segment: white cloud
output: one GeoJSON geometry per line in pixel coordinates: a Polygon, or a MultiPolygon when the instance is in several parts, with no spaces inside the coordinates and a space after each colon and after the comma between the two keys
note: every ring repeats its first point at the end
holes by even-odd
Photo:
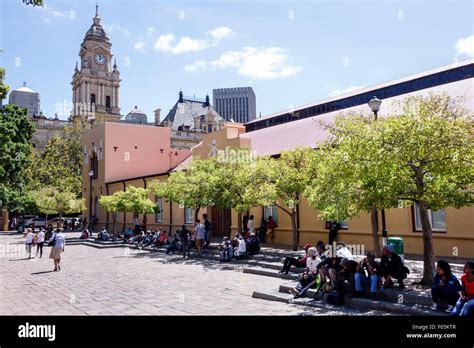
{"type": "Polygon", "coordinates": [[[175,43],[177,38],[171,33],[160,35],[154,45],[155,50],[167,53],[178,54],[199,51],[215,46],[221,40],[232,35],[232,29],[225,27],[219,27],[205,33],[211,38],[191,38],[187,36],[182,37],[175,43]]]}
{"type": "Polygon", "coordinates": [[[474,35],[472,35],[465,38],[459,38],[456,44],[456,48],[458,55],[460,54],[464,54],[470,57],[474,57],[474,35]]]}
{"type": "Polygon", "coordinates": [[[218,27],[214,29],[207,32],[208,34],[212,36],[214,40],[220,40],[224,38],[226,38],[232,35],[232,33],[233,33],[231,29],[227,27],[218,27]]]}
{"type": "Polygon", "coordinates": [[[330,98],[331,97],[334,97],[339,95],[355,91],[356,90],[361,89],[365,87],[365,85],[360,85],[362,86],[351,86],[347,88],[340,90],[334,90],[329,93],[330,98]]]}
{"type": "Polygon", "coordinates": [[[145,47],[145,45],[144,41],[140,41],[136,42],[133,48],[136,51],[143,52],[145,47]]]}
{"type": "Polygon", "coordinates": [[[42,17],[43,21],[47,23],[51,23],[51,20],[50,19],[46,17],[42,17]]]}
{"type": "Polygon", "coordinates": [[[239,74],[254,80],[258,80],[273,79],[292,76],[301,71],[303,67],[291,65],[291,57],[286,54],[284,49],[277,47],[244,47],[238,51],[229,51],[223,54],[217,60],[203,61],[198,61],[190,65],[184,67],[185,71],[192,72],[202,71],[208,69],[215,70],[219,69],[232,68],[236,69],[239,74]]]}
{"type": "Polygon", "coordinates": [[[149,36],[153,36],[153,35],[156,31],[154,27],[147,27],[146,29],[148,37],[149,36]]]}

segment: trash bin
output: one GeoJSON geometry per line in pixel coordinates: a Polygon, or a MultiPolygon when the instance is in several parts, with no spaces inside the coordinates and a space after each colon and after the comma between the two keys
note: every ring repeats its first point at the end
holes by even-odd
{"type": "Polygon", "coordinates": [[[395,253],[399,255],[402,260],[403,263],[404,261],[404,246],[403,239],[399,237],[389,237],[388,240],[388,245],[392,246],[392,249],[393,247],[395,253]]]}

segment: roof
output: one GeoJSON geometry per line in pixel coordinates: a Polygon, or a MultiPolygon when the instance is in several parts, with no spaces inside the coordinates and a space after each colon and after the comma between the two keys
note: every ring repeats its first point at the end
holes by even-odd
{"type": "Polygon", "coordinates": [[[124,120],[126,121],[130,121],[136,123],[140,123],[144,124],[147,123],[147,115],[143,112],[141,110],[140,111],[136,105],[135,108],[130,111],[125,117],[124,120]]]}
{"type": "MultiPolygon", "coordinates": [[[[325,103],[342,99],[347,97],[372,91],[375,89],[378,89],[415,79],[447,70],[452,69],[456,67],[468,65],[474,63],[474,59],[468,59],[463,61],[454,63],[419,73],[410,75],[405,77],[374,85],[352,91],[332,97],[324,99],[314,102],[294,107],[295,111],[319,105],[325,103]]],[[[287,114],[289,110],[285,108],[285,110],[274,113],[261,117],[259,117],[246,123],[246,124],[250,124],[282,115],[287,114]]]]}
{"type": "Polygon", "coordinates": [[[19,88],[14,90],[15,91],[23,92],[32,93],[38,93],[25,86],[23,86],[19,88]]]}
{"type": "Polygon", "coordinates": [[[195,129],[195,123],[194,121],[195,117],[202,116],[210,115],[214,116],[217,122],[224,120],[217,112],[212,105],[206,106],[206,103],[199,101],[187,99],[183,99],[182,104],[178,101],[173,107],[168,114],[161,123],[162,126],[166,122],[170,122],[173,124],[171,126],[172,130],[177,130],[181,126],[187,126],[191,131],[195,129]]]}

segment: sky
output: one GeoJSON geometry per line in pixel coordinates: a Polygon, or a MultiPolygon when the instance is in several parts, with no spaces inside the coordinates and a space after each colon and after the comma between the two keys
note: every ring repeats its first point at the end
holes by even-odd
{"type": "MultiPolygon", "coordinates": [[[[474,57],[474,1],[468,1],[264,1],[235,1],[99,0],[99,11],[103,24],[112,44],[112,50],[121,74],[120,105],[122,115],[126,115],[136,104],[153,122],[153,110],[161,107],[163,118],[177,101],[180,89],[184,94],[203,98],[215,88],[250,86],[254,89],[257,100],[257,114],[264,116],[359,88],[373,85],[474,57]]],[[[41,109],[49,118],[59,111],[59,118],[66,119],[68,115],[62,106],[72,100],[71,82],[81,43],[95,13],[95,0],[46,0],[44,8],[27,6],[20,0],[1,0],[0,8],[0,66],[7,68],[6,82],[12,89],[20,88],[25,80],[28,87],[40,93],[41,109]]]]}

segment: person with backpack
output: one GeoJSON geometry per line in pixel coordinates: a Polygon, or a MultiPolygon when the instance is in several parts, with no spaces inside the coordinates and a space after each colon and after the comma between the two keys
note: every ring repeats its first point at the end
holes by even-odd
{"type": "Polygon", "coordinates": [[[404,265],[399,255],[396,254],[392,246],[388,245],[383,248],[381,260],[380,265],[380,274],[384,279],[382,289],[391,287],[393,286],[393,282],[392,278],[396,279],[399,285],[398,288],[403,290],[405,287],[403,281],[407,277],[410,272],[408,268],[404,265]]]}
{"type": "Polygon", "coordinates": [[[440,299],[445,301],[449,304],[445,312],[451,313],[455,305],[459,298],[459,293],[461,290],[461,285],[459,281],[456,276],[452,274],[450,265],[447,261],[443,260],[439,260],[437,264],[436,273],[433,285],[431,289],[432,300],[433,300],[432,310],[438,310],[438,303],[440,299]]]}

